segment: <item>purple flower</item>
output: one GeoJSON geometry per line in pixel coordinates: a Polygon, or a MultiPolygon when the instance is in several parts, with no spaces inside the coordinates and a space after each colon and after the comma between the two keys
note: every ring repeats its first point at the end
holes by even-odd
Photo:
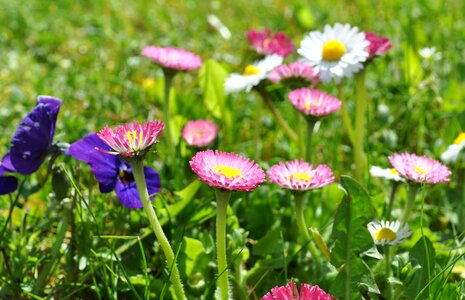
{"type": "MultiPolygon", "coordinates": [[[[120,202],[125,206],[129,208],[142,208],[143,206],[138,193],[130,164],[121,160],[118,156],[109,154],[98,150],[111,151],[111,148],[94,133],[90,133],[85,137],[77,141],[71,145],[68,151],[73,157],[86,163],[90,166],[99,184],[100,191],[103,193],[108,193],[115,190],[120,202]]],[[[148,167],[144,167],[144,171],[149,194],[152,201],[160,189],[161,183],[159,175],[156,171],[148,167]]]]}
{"type": "Polygon", "coordinates": [[[25,117],[18,127],[11,140],[11,146],[9,151],[3,158],[0,167],[0,194],[6,194],[15,190],[17,186],[17,182],[15,178],[11,176],[3,176],[7,172],[19,173],[25,175],[34,173],[43,163],[51,147],[55,130],[57,116],[63,100],[49,96],[39,96],[36,107],[25,117]]]}

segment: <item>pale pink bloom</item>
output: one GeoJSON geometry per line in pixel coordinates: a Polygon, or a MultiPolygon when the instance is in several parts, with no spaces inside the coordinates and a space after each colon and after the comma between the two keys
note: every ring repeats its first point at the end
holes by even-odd
{"type": "Polygon", "coordinates": [[[306,88],[302,88],[292,91],[288,96],[290,101],[294,106],[294,107],[302,112],[306,115],[309,115],[317,117],[324,116],[332,113],[341,108],[342,102],[336,98],[324,92],[318,90],[306,88]]]}
{"type": "Polygon", "coordinates": [[[257,31],[252,29],[247,32],[247,36],[250,42],[257,53],[265,55],[269,55],[276,54],[281,56],[286,57],[294,51],[295,47],[291,40],[282,32],[278,32],[274,34],[268,28],[261,31],[257,31]]]}
{"type": "Polygon", "coordinates": [[[171,69],[179,71],[186,71],[193,70],[199,68],[202,64],[201,58],[195,54],[189,51],[179,48],[167,47],[147,46],[142,50],[141,55],[145,56],[149,58],[164,68],[171,69]]]}
{"type": "Polygon", "coordinates": [[[369,53],[369,59],[383,54],[387,52],[391,47],[390,41],[389,38],[379,36],[372,32],[365,32],[365,39],[369,41],[369,45],[367,49],[369,53]]]}
{"type": "Polygon", "coordinates": [[[206,183],[212,187],[228,190],[247,191],[251,191],[257,187],[262,183],[266,181],[264,172],[254,161],[236,154],[223,152],[216,150],[208,150],[196,153],[190,162],[190,165],[193,171],[198,175],[200,180],[206,183]]]}
{"type": "Polygon", "coordinates": [[[270,181],[287,189],[304,191],[323,187],[335,181],[335,178],[332,171],[328,166],[323,164],[315,167],[313,165],[302,160],[293,160],[285,163],[281,162],[277,165],[273,165],[267,172],[270,181]]]}
{"type": "Polygon", "coordinates": [[[119,155],[125,157],[142,156],[148,151],[151,146],[158,142],[157,138],[165,126],[162,121],[152,121],[139,123],[138,121],[134,121],[124,124],[126,125],[120,125],[112,129],[108,126],[106,126],[97,134],[99,138],[107,144],[114,151],[107,151],[100,149],[96,149],[111,154],[119,155]]]}
{"type": "Polygon", "coordinates": [[[218,131],[218,126],[212,122],[208,120],[196,120],[194,121],[189,121],[184,127],[182,131],[182,136],[185,141],[189,145],[197,147],[204,147],[209,145],[216,139],[218,131]]]}
{"type": "Polygon", "coordinates": [[[278,83],[288,79],[302,80],[308,82],[314,82],[319,80],[318,73],[311,67],[305,64],[298,62],[292,62],[294,63],[280,65],[270,73],[268,77],[271,82],[278,83]]]}
{"type": "Polygon", "coordinates": [[[301,285],[300,291],[300,295],[294,282],[290,282],[285,286],[277,286],[271,289],[271,292],[267,293],[261,300],[329,300],[333,299],[333,297],[317,286],[311,286],[305,283],[301,285]]]}
{"type": "Polygon", "coordinates": [[[414,154],[404,153],[399,154],[395,153],[389,157],[389,161],[396,171],[403,177],[415,182],[432,184],[439,183],[448,182],[451,171],[446,166],[435,160],[425,156],[418,156],[414,154]]]}

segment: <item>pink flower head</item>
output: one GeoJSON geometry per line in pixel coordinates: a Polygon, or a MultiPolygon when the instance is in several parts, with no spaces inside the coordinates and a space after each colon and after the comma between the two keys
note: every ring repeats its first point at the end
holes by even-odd
{"type": "Polygon", "coordinates": [[[215,150],[197,152],[190,162],[190,165],[193,171],[199,176],[201,181],[206,183],[212,187],[228,190],[245,191],[251,191],[257,187],[262,183],[266,181],[264,171],[253,161],[247,158],[238,155],[234,153],[228,153],[215,150]]]}
{"type": "Polygon", "coordinates": [[[451,171],[446,166],[435,160],[425,156],[418,156],[414,154],[404,153],[399,154],[395,153],[389,157],[389,161],[396,171],[403,177],[415,182],[432,184],[439,183],[448,182],[451,171]]]}
{"type": "Polygon", "coordinates": [[[302,160],[293,160],[285,163],[281,162],[278,164],[271,167],[267,173],[271,182],[282,186],[287,189],[305,191],[307,190],[320,188],[334,182],[335,178],[331,169],[325,165],[318,165],[315,169],[313,165],[302,160]]]}
{"type": "Polygon", "coordinates": [[[379,36],[372,32],[365,32],[365,39],[369,41],[369,45],[367,49],[369,53],[369,59],[373,58],[373,57],[381,55],[387,52],[391,47],[390,41],[389,38],[379,36]]]}
{"type": "Polygon", "coordinates": [[[275,54],[279,55],[283,57],[287,57],[293,50],[294,52],[295,47],[291,40],[282,32],[278,32],[274,34],[268,28],[261,31],[257,31],[252,29],[247,32],[247,36],[250,42],[257,53],[265,55],[270,55],[275,54]]]}
{"type": "Polygon", "coordinates": [[[145,56],[149,58],[164,68],[171,69],[179,71],[187,71],[196,69],[200,67],[202,63],[201,58],[195,54],[189,51],[183,49],[170,47],[165,47],[147,46],[142,50],[141,55],[145,56]]]}
{"type": "Polygon", "coordinates": [[[298,62],[292,62],[294,63],[280,65],[270,73],[268,77],[271,82],[278,83],[287,80],[293,79],[298,80],[302,80],[308,82],[313,82],[319,80],[318,72],[311,67],[305,64],[298,62]]]}
{"type": "Polygon", "coordinates": [[[327,94],[324,92],[317,90],[305,88],[301,88],[293,91],[288,95],[289,99],[296,109],[300,110],[302,112],[306,115],[309,115],[317,117],[324,116],[332,113],[341,108],[342,102],[336,98],[327,94]]]}
{"type": "Polygon", "coordinates": [[[97,134],[99,138],[112,148],[113,151],[107,151],[100,149],[96,149],[111,154],[119,155],[123,157],[144,156],[149,149],[153,145],[158,142],[157,138],[165,126],[162,121],[156,121],[142,122],[140,125],[138,121],[134,121],[124,124],[126,125],[120,125],[114,128],[114,130],[107,126],[106,126],[97,134]]]}
{"type": "Polygon", "coordinates": [[[185,126],[182,131],[182,137],[187,143],[189,145],[197,147],[204,147],[210,145],[214,141],[217,136],[218,126],[212,122],[208,120],[197,120],[195,121],[189,121],[185,126]]]}
{"type": "Polygon", "coordinates": [[[329,300],[333,299],[333,297],[317,286],[311,286],[305,283],[301,285],[300,291],[300,295],[294,282],[290,282],[285,286],[277,286],[271,289],[271,292],[267,293],[261,300],[329,300]]]}

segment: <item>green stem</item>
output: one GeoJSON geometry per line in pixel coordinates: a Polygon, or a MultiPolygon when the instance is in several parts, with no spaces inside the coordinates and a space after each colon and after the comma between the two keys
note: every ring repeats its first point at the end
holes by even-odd
{"type": "Polygon", "coordinates": [[[163,231],[153,207],[150,201],[146,183],[143,164],[143,160],[132,160],[131,162],[132,170],[137,189],[147,216],[158,241],[166,257],[169,268],[172,269],[170,279],[173,285],[177,298],[181,300],[186,299],[178,268],[175,262],[175,255],[166,236],[163,231]]]}
{"type": "Polygon", "coordinates": [[[341,107],[342,121],[350,141],[353,146],[355,142],[354,139],[354,135],[352,125],[349,114],[347,110],[346,102],[343,98],[343,91],[342,84],[338,84],[338,97],[339,99],[342,103],[341,107]]]}
{"type": "Polygon", "coordinates": [[[390,250],[389,246],[384,246],[385,258],[384,256],[385,262],[385,269],[386,279],[387,295],[387,299],[390,300],[392,299],[392,288],[390,283],[389,282],[389,278],[391,275],[391,267],[390,250]]]}
{"type": "Polygon", "coordinates": [[[263,88],[258,88],[260,89],[257,89],[260,94],[268,107],[276,119],[279,124],[282,128],[293,141],[298,141],[298,136],[285,120],[279,111],[273,103],[273,102],[270,96],[267,91],[263,88]]]}
{"type": "Polygon", "coordinates": [[[298,141],[299,150],[299,154],[301,158],[304,158],[306,154],[306,146],[305,139],[303,138],[305,135],[305,130],[302,120],[302,114],[299,110],[295,109],[294,112],[294,117],[296,124],[296,128],[298,136],[300,137],[298,141]]]}
{"type": "Polygon", "coordinates": [[[416,196],[419,186],[416,184],[410,184],[409,187],[408,193],[408,197],[406,205],[403,216],[402,217],[402,222],[403,224],[407,224],[409,220],[412,208],[413,208],[415,201],[416,196]]]}
{"type": "Polygon", "coordinates": [[[169,71],[170,70],[163,69],[164,73],[164,94],[163,115],[163,119],[165,127],[164,132],[165,130],[165,136],[167,140],[168,150],[167,160],[170,162],[170,167],[172,162],[175,155],[175,149],[171,131],[171,126],[170,103],[170,90],[173,78],[175,74],[169,71]]]}
{"type": "Polygon", "coordinates": [[[365,73],[362,69],[356,76],[356,103],[355,120],[354,147],[354,151],[355,171],[354,176],[356,180],[360,180],[362,176],[362,170],[364,166],[364,147],[365,121],[366,108],[367,104],[366,98],[365,73]]]}
{"type": "MultiPolygon", "coordinates": [[[[422,185],[421,202],[421,208],[420,225],[420,229],[423,242],[426,254],[427,274],[427,282],[429,283],[431,279],[431,274],[430,257],[429,248],[426,243],[425,237],[423,229],[424,213],[425,192],[425,184],[422,185]]],[[[428,295],[432,295],[429,291],[430,290],[428,287],[428,295]]]]}
{"type": "Polygon", "coordinates": [[[305,221],[304,212],[304,198],[302,192],[295,192],[296,208],[296,217],[298,228],[304,236],[307,243],[308,241],[308,247],[313,258],[315,262],[317,274],[321,271],[321,265],[322,264],[321,259],[318,255],[315,247],[312,240],[307,226],[305,221]]]}
{"type": "Polygon", "coordinates": [[[256,101],[256,113],[255,111],[256,117],[256,121],[259,124],[255,124],[254,129],[254,144],[255,150],[254,159],[255,161],[259,161],[261,157],[261,147],[262,149],[261,140],[261,125],[260,123],[261,117],[263,113],[263,106],[261,102],[260,101],[256,101]]]}
{"type": "Polygon", "coordinates": [[[310,163],[311,162],[312,146],[312,140],[313,132],[317,119],[310,116],[306,118],[307,122],[307,145],[305,153],[306,153],[305,158],[306,162],[310,163]]]}
{"type": "Polygon", "coordinates": [[[217,204],[216,211],[216,243],[217,249],[218,271],[218,285],[220,290],[221,298],[223,300],[229,299],[229,292],[228,271],[227,267],[226,244],[226,226],[227,212],[228,202],[232,192],[216,189],[216,200],[217,204]]]}
{"type": "Polygon", "coordinates": [[[387,210],[385,216],[386,214],[386,219],[388,220],[390,219],[392,210],[395,197],[397,190],[400,185],[399,182],[397,182],[395,181],[392,186],[392,188],[390,196],[388,205],[387,210]]]}

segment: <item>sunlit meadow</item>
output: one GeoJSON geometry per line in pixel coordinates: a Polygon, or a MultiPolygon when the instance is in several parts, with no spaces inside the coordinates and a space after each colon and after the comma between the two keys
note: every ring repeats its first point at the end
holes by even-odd
{"type": "Polygon", "coordinates": [[[465,62],[464,1],[208,1],[55,1],[33,0],[24,2],[0,0],[0,204],[0,299],[419,299],[465,299],[465,62]]]}

